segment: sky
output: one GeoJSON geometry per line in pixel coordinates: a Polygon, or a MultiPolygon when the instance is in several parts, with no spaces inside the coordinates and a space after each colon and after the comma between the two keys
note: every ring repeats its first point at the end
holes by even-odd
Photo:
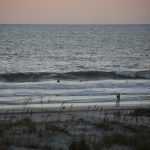
{"type": "Polygon", "coordinates": [[[150,0],[0,0],[0,24],[119,24],[126,23],[128,24],[133,23],[137,24],[146,23],[150,23],[150,0]]]}

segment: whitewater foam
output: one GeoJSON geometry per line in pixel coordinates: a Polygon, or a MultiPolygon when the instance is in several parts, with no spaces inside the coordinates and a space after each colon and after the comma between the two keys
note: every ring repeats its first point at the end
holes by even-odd
{"type": "Polygon", "coordinates": [[[97,71],[82,71],[76,72],[58,73],[40,72],[16,73],[12,73],[0,74],[0,81],[3,82],[37,82],[41,81],[58,80],[56,79],[63,80],[78,80],[82,81],[87,80],[95,80],[112,79],[150,79],[150,70],[145,70],[147,71],[124,71],[120,72],[116,71],[117,72],[111,71],[113,72],[97,71]]]}

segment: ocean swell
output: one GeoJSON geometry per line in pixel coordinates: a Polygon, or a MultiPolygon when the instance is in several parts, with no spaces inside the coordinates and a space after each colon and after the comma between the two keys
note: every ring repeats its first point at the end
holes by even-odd
{"type": "Polygon", "coordinates": [[[102,71],[83,71],[75,72],[59,73],[41,72],[36,72],[18,73],[10,73],[0,74],[0,82],[37,82],[49,80],[82,80],[95,80],[112,79],[150,79],[150,70],[145,70],[147,71],[127,71],[119,72],[112,71],[108,72],[102,71]]]}

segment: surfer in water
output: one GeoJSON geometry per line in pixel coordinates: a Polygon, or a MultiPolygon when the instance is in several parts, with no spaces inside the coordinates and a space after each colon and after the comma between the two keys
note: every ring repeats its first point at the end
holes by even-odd
{"type": "Polygon", "coordinates": [[[57,83],[60,83],[60,80],[58,78],[57,83]]]}
{"type": "Polygon", "coordinates": [[[117,100],[116,101],[116,107],[119,107],[120,105],[120,93],[117,93],[116,96],[117,100]]]}

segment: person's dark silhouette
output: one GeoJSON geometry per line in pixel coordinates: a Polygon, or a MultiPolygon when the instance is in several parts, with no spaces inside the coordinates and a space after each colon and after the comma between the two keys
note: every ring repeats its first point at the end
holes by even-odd
{"type": "Polygon", "coordinates": [[[117,93],[116,96],[117,100],[116,101],[116,107],[119,107],[120,105],[120,93],[117,93]]]}

